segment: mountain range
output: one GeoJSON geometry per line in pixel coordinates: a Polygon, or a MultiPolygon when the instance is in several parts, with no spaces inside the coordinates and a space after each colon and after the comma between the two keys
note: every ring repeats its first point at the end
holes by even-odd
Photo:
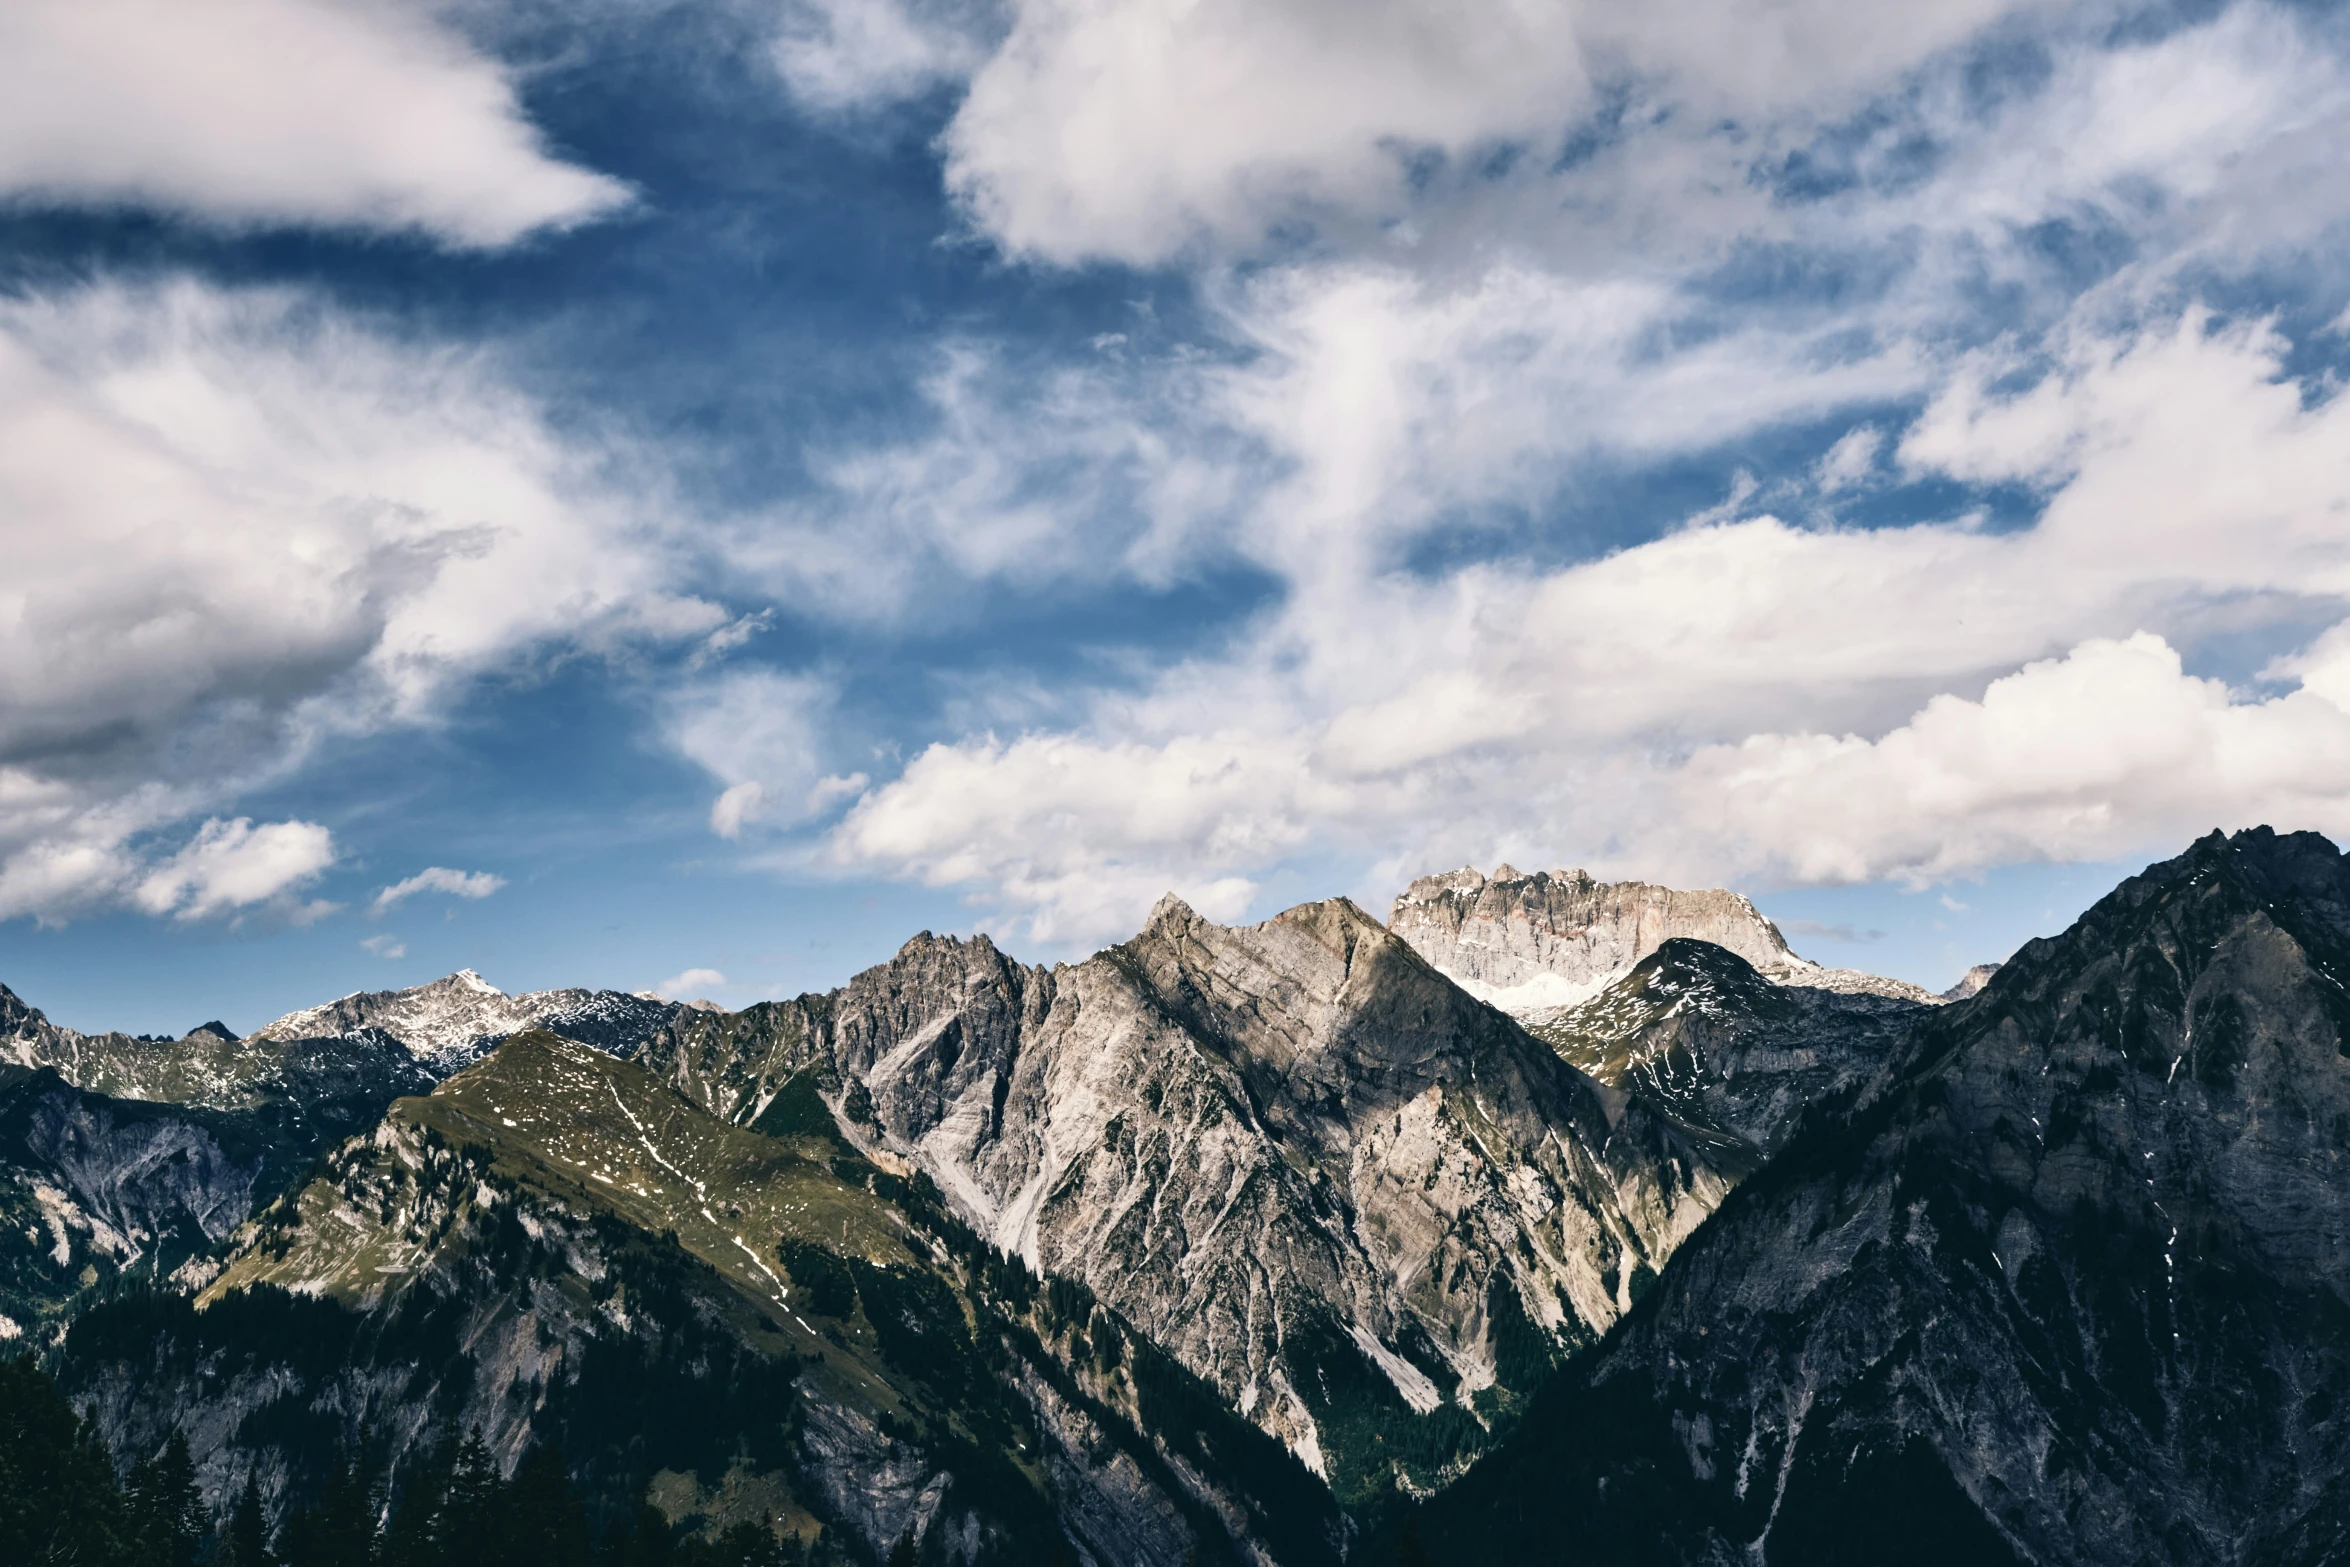
{"type": "Polygon", "coordinates": [[[0,1321],[119,1455],[150,1456],[183,1433],[206,1506],[290,1518],[352,1463],[402,1495],[440,1442],[471,1435],[505,1474],[556,1451],[589,1512],[706,1539],[746,1528],[812,1560],[1188,1562],[2331,1561],[2350,1553],[2343,1154],[2350,1145],[2350,870],[2324,839],[2260,831],[2206,839],[1949,994],[1809,963],[1742,897],[1508,869],[1421,878],[1381,921],[1339,898],[1233,928],[1166,898],[1133,939],[1073,965],[1024,966],[987,939],[923,935],[840,989],[730,1012],[602,990],[504,995],[472,973],[296,1012],[240,1039],[212,1024],[175,1041],[72,1033],[0,992],[0,1321]]]}

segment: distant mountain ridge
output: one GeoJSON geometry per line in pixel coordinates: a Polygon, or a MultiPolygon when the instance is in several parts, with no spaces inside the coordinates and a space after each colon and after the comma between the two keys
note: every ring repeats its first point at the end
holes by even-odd
{"type": "Polygon", "coordinates": [[[463,1068],[498,1040],[536,1027],[625,1055],[678,1008],[677,1004],[626,992],[565,988],[509,996],[468,968],[438,980],[406,990],[354,993],[322,1005],[290,1013],[256,1030],[252,1039],[277,1041],[344,1036],[371,1029],[392,1036],[439,1075],[463,1068]]]}
{"type": "Polygon", "coordinates": [[[1728,948],[1686,937],[1669,938],[1594,997],[1578,1006],[1547,1009],[1524,1020],[1529,1031],[1600,1081],[1636,1094],[1695,1125],[1743,1140],[1759,1163],[1787,1143],[1811,1108],[1847,1092],[1877,1072],[1928,1014],[1928,1004],[1901,996],[1775,983],[1728,948]]]}
{"type": "Polygon", "coordinates": [[[1394,902],[1388,925],[1438,968],[1480,998],[1522,1017],[1584,1002],[1670,939],[1699,939],[1733,952],[1775,983],[1849,993],[1874,994],[1931,1005],[1943,998],[1906,981],[1815,964],[1790,950],[1778,928],[1742,895],[1722,889],[1687,891],[1639,882],[1605,883],[1578,869],[1524,873],[1504,864],[1489,877],[1472,867],[1416,879],[1394,902]]]}
{"type": "Polygon", "coordinates": [[[365,1433],[391,1446],[384,1463],[417,1462],[443,1422],[479,1435],[504,1468],[540,1441],[586,1455],[590,1492],[620,1506],[650,1488],[685,1518],[757,1522],[832,1541],[819,1561],[873,1561],[919,1539],[941,1560],[1047,1561],[1074,1545],[1093,1561],[1337,1564],[1340,1523],[1326,1493],[1276,1446],[1229,1414],[1080,1290],[1047,1288],[978,1245],[922,1190],[857,1157],[825,1129],[771,1136],[711,1118],[635,1064],[542,1031],[527,1031],[334,1152],[307,1182],[240,1230],[200,1297],[99,1303],[77,1321],[61,1356],[64,1384],[122,1447],[141,1451],[177,1425],[193,1432],[203,1486],[218,1497],[254,1475],[276,1508],[318,1484],[324,1460],[365,1433]]]}

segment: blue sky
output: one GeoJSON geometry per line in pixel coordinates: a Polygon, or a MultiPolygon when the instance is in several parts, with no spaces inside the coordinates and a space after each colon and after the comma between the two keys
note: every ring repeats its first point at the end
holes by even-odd
{"type": "Polygon", "coordinates": [[[2350,268],[2350,27],[2333,7],[1695,1],[1657,6],[850,0],[223,0],[28,0],[0,21],[0,980],[70,1024],[176,1031],[475,966],[502,986],[667,984],[734,1004],[836,983],[921,928],[988,931],[1023,957],[1069,959],[1130,932],[1164,890],[1226,920],[1341,891],[1376,907],[1419,871],[1500,861],[1748,890],[1810,956],[1938,984],[2068,920],[2122,875],[2216,825],[2350,830],[2350,268]]]}

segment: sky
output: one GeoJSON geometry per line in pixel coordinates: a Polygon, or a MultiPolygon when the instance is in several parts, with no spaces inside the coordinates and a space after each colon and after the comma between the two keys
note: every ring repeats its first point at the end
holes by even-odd
{"type": "Polygon", "coordinates": [[[1227,922],[1342,893],[1377,911],[1418,873],[1506,864],[1746,891],[1809,957],[1941,985],[2066,923],[2122,877],[2216,827],[2350,828],[2350,17],[2321,5],[1514,0],[16,0],[0,10],[0,980],[67,1025],[174,1033],[473,968],[508,990],[586,983],[745,1003],[835,985],[920,930],[984,932],[1029,961],[1073,960],[1132,933],[1164,892],[1227,922]]]}

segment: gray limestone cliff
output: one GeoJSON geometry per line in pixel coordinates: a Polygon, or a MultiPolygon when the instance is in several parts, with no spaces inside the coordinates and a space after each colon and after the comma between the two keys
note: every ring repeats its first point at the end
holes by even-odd
{"type": "Polygon", "coordinates": [[[1741,894],[1721,889],[1685,891],[1639,882],[1602,883],[1580,869],[1524,873],[1504,864],[1489,877],[1472,868],[1418,878],[1394,901],[1388,925],[1432,964],[1479,997],[1522,1017],[1582,1002],[1671,939],[1707,941],[1734,953],[1776,983],[1926,1002],[1942,999],[1908,982],[1815,964],[1790,950],[1778,928],[1741,894]]]}
{"type": "Polygon", "coordinates": [[[1395,1559],[1465,1563],[1531,1559],[1570,1528],[1590,1563],[1761,1562],[2320,1564],[2350,1555],[2350,905],[2350,864],[2323,838],[2257,830],[2201,843],[2120,886],[2060,937],[2030,943],[1973,998],[1939,1009],[1833,1113],[1808,1125],[1677,1254],[1648,1302],[1502,1454],[1428,1509],[1395,1559]]]}
{"type": "Polygon", "coordinates": [[[1605,1332],[1745,1169],[1743,1146],[1687,1127],[1595,1082],[1436,971],[1399,938],[1342,899],[1303,906],[1255,927],[1219,927],[1169,898],[1138,937],[1083,963],[1039,971],[1010,962],[989,943],[922,937],[839,992],[722,1017],[679,1018],[645,1047],[643,1062],[720,1115],[757,1125],[801,1083],[819,1092],[871,1151],[929,1172],[982,1234],[1053,1276],[1076,1279],[1328,1476],[1344,1501],[1442,1482],[1567,1352],[1605,1332]]]}

